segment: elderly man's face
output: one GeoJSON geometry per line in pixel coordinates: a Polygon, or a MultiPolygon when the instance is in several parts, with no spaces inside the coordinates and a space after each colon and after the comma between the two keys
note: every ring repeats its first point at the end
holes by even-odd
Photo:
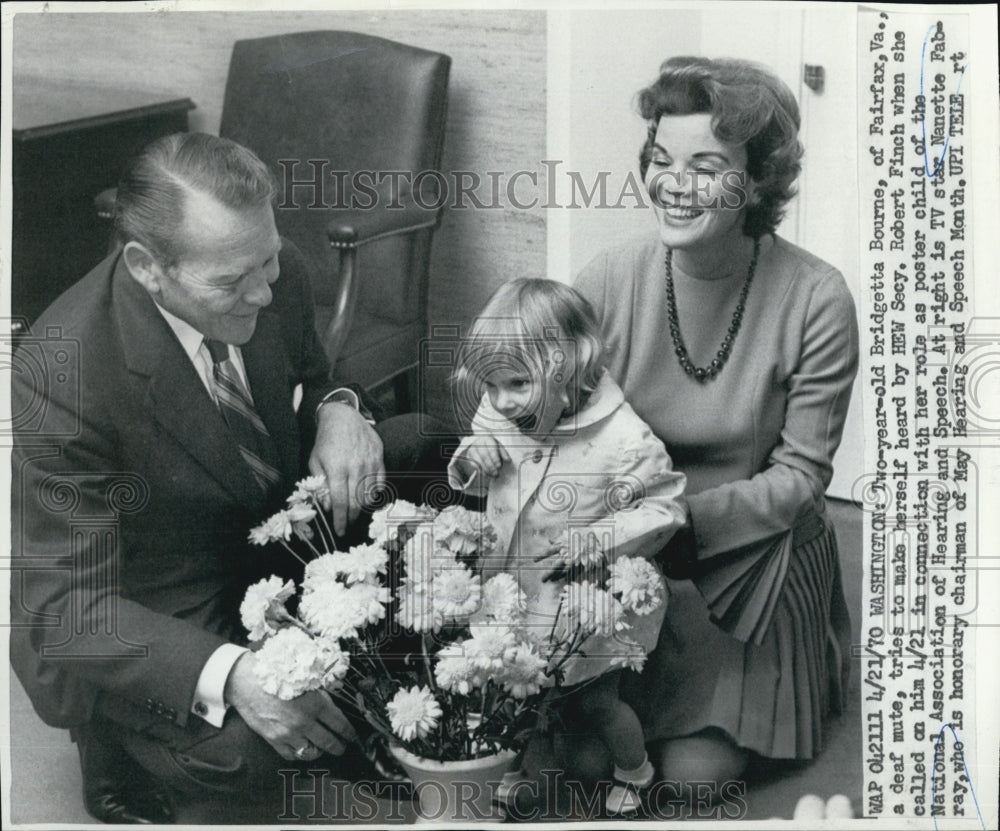
{"type": "Polygon", "coordinates": [[[168,311],[190,324],[208,338],[236,345],[245,344],[253,336],[259,311],[272,301],[271,286],[279,276],[278,255],[281,245],[270,204],[237,210],[226,207],[210,196],[194,192],[189,198],[181,234],[186,243],[185,252],[175,267],[167,271],[166,279],[161,282],[158,302],[168,311]]]}

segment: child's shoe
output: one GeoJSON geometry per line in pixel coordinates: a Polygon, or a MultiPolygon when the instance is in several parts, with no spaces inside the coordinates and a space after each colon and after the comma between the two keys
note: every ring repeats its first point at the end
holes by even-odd
{"type": "Polygon", "coordinates": [[[642,806],[641,791],[646,788],[653,782],[654,770],[647,757],[639,767],[633,770],[624,770],[615,765],[613,777],[614,781],[605,803],[606,813],[611,816],[625,816],[637,813],[642,806]]]}

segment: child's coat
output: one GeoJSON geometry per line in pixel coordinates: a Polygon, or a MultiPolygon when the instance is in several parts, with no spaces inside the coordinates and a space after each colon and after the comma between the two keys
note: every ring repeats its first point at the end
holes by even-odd
{"type": "MultiPolygon", "coordinates": [[[[497,555],[485,564],[484,575],[505,571],[515,575],[529,600],[528,607],[541,632],[549,629],[562,583],[541,581],[552,565],[535,562],[568,527],[594,529],[599,540],[613,540],[615,556],[655,556],[685,520],[685,509],[680,501],[685,485],[685,475],[674,470],[664,446],[626,402],[620,388],[606,373],[581,411],[560,421],[551,435],[541,441],[521,433],[492,407],[485,394],[472,424],[473,436],[465,438],[454,456],[459,459],[476,436],[492,435],[512,458],[492,480],[480,472],[462,483],[453,462],[449,470],[451,485],[487,498],[487,517],[498,533],[497,555]]],[[[618,639],[593,636],[583,646],[588,658],[567,665],[563,685],[569,685],[606,672],[615,656],[631,651],[618,639]]],[[[665,584],[663,602],[653,613],[641,617],[630,612],[625,619],[631,626],[621,634],[649,650],[655,646],[666,605],[665,584]]]]}

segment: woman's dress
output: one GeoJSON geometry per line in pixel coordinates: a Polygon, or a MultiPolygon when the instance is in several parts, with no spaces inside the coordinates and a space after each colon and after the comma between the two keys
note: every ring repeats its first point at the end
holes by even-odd
{"type": "MultiPolygon", "coordinates": [[[[596,306],[610,354],[609,369],[631,405],[664,442],[676,468],[685,474],[699,564],[708,568],[694,580],[672,581],[666,625],[641,677],[627,678],[623,694],[644,720],[648,741],[688,735],[707,727],[721,728],[740,746],[772,758],[812,758],[821,748],[823,717],[830,708],[841,708],[849,662],[850,623],[842,590],[836,540],[825,514],[824,493],[832,474],[831,460],[840,441],[858,361],[858,332],[854,304],[843,277],[835,268],[779,237],[764,237],[740,330],[727,363],[717,377],[701,384],[681,369],[668,328],[663,243],[654,235],[620,245],[595,258],[582,272],[575,286],[596,306]]],[[[694,365],[707,365],[722,343],[745,278],[743,272],[718,280],[693,279],[673,268],[680,329],[694,365]]]]}

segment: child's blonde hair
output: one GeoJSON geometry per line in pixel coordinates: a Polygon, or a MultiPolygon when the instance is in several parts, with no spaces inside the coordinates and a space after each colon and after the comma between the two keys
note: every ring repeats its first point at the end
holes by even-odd
{"type": "Polygon", "coordinates": [[[592,305],[573,288],[553,280],[520,278],[505,283],[495,292],[477,318],[462,345],[453,378],[456,396],[467,405],[460,408],[467,415],[474,413],[482,396],[485,378],[491,372],[504,369],[526,372],[532,377],[552,373],[558,379],[560,365],[569,368],[572,374],[566,388],[575,411],[597,386],[605,367],[605,356],[598,323],[592,305]]]}

